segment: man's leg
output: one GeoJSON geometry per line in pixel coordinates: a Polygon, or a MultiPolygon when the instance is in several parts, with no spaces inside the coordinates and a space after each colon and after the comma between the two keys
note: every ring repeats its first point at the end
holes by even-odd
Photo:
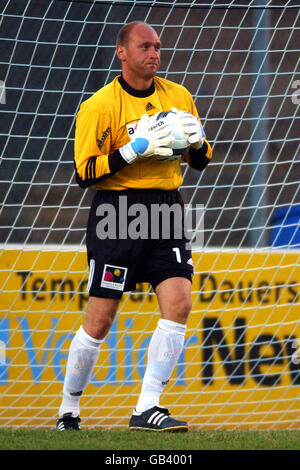
{"type": "MultiPolygon", "coordinates": [[[[134,415],[138,416],[143,413],[150,427],[154,425],[159,429],[159,425],[165,426],[169,429],[187,430],[187,425],[183,422],[176,421],[161,413],[154,407],[159,407],[159,402],[160,396],[165,386],[168,382],[174,369],[178,362],[179,357],[183,349],[186,324],[192,306],[191,301],[191,282],[187,279],[177,277],[168,279],[160,283],[156,288],[156,292],[161,310],[162,317],[159,321],[151,339],[148,350],[148,359],[147,366],[142,385],[141,393],[138,400],[134,415]],[[153,408],[153,413],[146,413],[153,408]]],[[[131,420],[130,427],[135,428],[134,424],[139,424],[139,419],[133,416],[131,420]]]]}
{"type": "Polygon", "coordinates": [[[78,420],[74,420],[74,418],[79,418],[79,402],[82,394],[89,382],[94,368],[99,356],[100,347],[110,329],[118,308],[119,300],[117,299],[90,297],[89,300],[84,324],[79,328],[72,341],[70,346],[63,389],[63,397],[59,412],[59,418],[56,429],[63,430],[67,427],[76,428],[78,420]],[[64,423],[63,416],[67,417],[64,423]]]}

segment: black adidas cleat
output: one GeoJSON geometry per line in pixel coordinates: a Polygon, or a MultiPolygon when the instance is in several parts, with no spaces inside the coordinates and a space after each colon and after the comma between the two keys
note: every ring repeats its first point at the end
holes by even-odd
{"type": "Polygon", "coordinates": [[[188,432],[188,425],[185,421],[180,421],[170,417],[169,411],[165,408],[155,406],[150,409],[145,411],[139,415],[134,413],[131,418],[129,424],[129,429],[132,430],[158,431],[181,432],[188,432]]]}
{"type": "Polygon", "coordinates": [[[73,430],[80,431],[81,429],[79,424],[81,420],[79,416],[78,417],[74,417],[73,418],[72,413],[65,413],[62,417],[57,420],[56,429],[58,431],[73,430]]]}

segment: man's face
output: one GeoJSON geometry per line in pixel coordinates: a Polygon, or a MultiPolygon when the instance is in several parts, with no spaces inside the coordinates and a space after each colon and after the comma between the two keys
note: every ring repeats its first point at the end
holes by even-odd
{"type": "Polygon", "coordinates": [[[125,46],[118,46],[117,53],[118,51],[118,56],[122,62],[123,71],[124,71],[137,78],[149,79],[155,76],[160,64],[160,51],[161,43],[155,31],[144,25],[138,25],[130,33],[128,40],[125,46]]]}

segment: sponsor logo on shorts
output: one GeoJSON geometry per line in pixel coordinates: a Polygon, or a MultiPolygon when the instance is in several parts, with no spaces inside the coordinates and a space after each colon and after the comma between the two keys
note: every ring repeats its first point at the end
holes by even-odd
{"type": "Polygon", "coordinates": [[[118,266],[116,266],[105,264],[104,267],[101,283],[101,287],[117,290],[123,291],[124,289],[127,272],[127,268],[118,266]]]}

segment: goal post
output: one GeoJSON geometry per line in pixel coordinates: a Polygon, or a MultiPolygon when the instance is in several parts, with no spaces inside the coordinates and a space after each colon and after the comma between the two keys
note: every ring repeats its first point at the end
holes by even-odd
{"type": "MultiPolygon", "coordinates": [[[[1,8],[0,116],[1,194],[0,221],[0,426],[54,426],[60,404],[67,353],[71,339],[82,323],[87,301],[88,269],[85,248],[85,230],[93,191],[79,189],[74,180],[73,148],[75,116],[80,103],[120,73],[120,66],[115,55],[116,34],[122,25],[133,20],[145,20],[157,30],[162,40],[162,61],[159,75],[183,85],[192,93],[207,136],[213,147],[213,160],[202,174],[182,164],[183,182],[181,193],[189,209],[204,205],[204,244],[193,246],[194,277],[192,289],[193,308],[189,319],[184,349],[161,401],[174,415],[187,420],[193,429],[299,429],[300,345],[299,305],[300,257],[300,193],[299,105],[300,99],[299,54],[300,2],[242,2],[128,1],[8,0],[1,8]]],[[[84,427],[125,428],[137,400],[145,368],[147,347],[160,314],[155,295],[148,284],[140,284],[135,291],[124,295],[114,324],[104,343],[92,378],[81,401],[84,427]]]]}

